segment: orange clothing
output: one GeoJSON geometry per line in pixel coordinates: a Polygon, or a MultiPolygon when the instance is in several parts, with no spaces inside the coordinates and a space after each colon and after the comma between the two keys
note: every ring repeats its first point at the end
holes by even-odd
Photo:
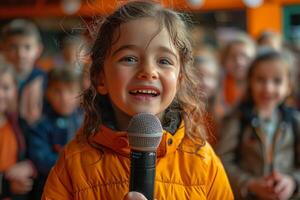
{"type": "Polygon", "coordinates": [[[230,106],[234,105],[241,100],[242,96],[244,92],[244,88],[239,85],[238,84],[234,78],[229,76],[226,76],[224,82],[224,99],[226,104],[230,106]]]}
{"type": "Polygon", "coordinates": [[[16,163],[17,162],[18,152],[18,144],[16,136],[9,122],[7,122],[1,127],[0,128],[0,172],[2,172],[6,170],[16,163]]]}
{"type": "MultiPolygon", "coordinates": [[[[85,143],[78,143],[76,139],[66,146],[63,151],[60,158],[51,172],[47,181],[42,199],[47,200],[62,200],[66,199],[83,200],[122,200],[125,195],[129,191],[130,169],[130,150],[126,132],[115,132],[107,127],[101,126],[99,132],[91,140],[97,148],[85,143]]],[[[233,199],[233,195],[223,167],[220,161],[208,143],[197,152],[191,140],[184,136],[184,126],[182,125],[174,135],[164,130],[163,138],[157,151],[157,158],[154,199],[163,200],[170,199],[174,200],[207,199],[215,200],[224,199],[229,200],[233,199]]]]}

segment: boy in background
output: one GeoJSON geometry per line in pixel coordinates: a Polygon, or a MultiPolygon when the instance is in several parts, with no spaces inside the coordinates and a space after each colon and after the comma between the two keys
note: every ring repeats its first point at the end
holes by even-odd
{"type": "Polygon", "coordinates": [[[42,117],[31,129],[28,136],[28,140],[29,156],[35,165],[38,171],[38,178],[35,184],[34,189],[37,196],[36,199],[40,199],[41,197],[43,187],[50,170],[55,163],[62,148],[74,135],[81,124],[82,118],[81,112],[78,108],[79,102],[77,98],[79,94],[81,87],[80,77],[78,75],[74,70],[67,68],[53,68],[48,75],[48,82],[46,90],[46,100],[45,104],[47,105],[42,117]]]}
{"type": "Polygon", "coordinates": [[[6,60],[13,64],[17,75],[19,94],[19,113],[21,118],[25,123],[22,125],[31,125],[40,118],[42,111],[42,104],[43,100],[45,80],[46,74],[36,66],[36,62],[42,53],[43,47],[40,34],[38,28],[32,22],[22,19],[16,19],[7,24],[2,31],[2,52],[6,60]]]}

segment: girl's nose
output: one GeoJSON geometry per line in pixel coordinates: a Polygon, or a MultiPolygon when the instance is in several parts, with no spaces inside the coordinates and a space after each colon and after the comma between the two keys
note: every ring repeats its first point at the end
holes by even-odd
{"type": "Polygon", "coordinates": [[[16,49],[17,55],[19,58],[23,58],[27,52],[26,53],[27,50],[23,47],[18,47],[17,51],[16,49]]]}
{"type": "Polygon", "coordinates": [[[158,77],[157,67],[152,63],[142,63],[140,67],[140,69],[137,76],[140,79],[144,79],[148,80],[157,79],[158,77]]]}
{"type": "Polygon", "coordinates": [[[272,92],[274,89],[274,85],[271,81],[267,81],[265,85],[265,91],[268,92],[272,92]]]}

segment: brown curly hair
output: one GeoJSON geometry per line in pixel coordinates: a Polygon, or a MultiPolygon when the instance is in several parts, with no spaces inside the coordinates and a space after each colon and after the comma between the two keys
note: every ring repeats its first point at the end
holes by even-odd
{"type": "Polygon", "coordinates": [[[187,28],[184,22],[184,16],[172,10],[164,8],[158,3],[147,1],[132,1],[123,5],[108,17],[102,21],[91,53],[92,62],[90,72],[91,86],[82,93],[82,105],[85,111],[85,116],[83,126],[79,136],[82,139],[87,139],[98,131],[99,125],[103,124],[103,113],[108,110],[112,113],[110,101],[108,97],[99,94],[96,89],[99,83],[99,74],[103,69],[104,61],[109,52],[112,44],[117,41],[113,41],[113,33],[119,30],[121,24],[134,20],[146,17],[151,18],[157,21],[161,29],[166,28],[170,36],[171,40],[179,52],[181,65],[180,74],[179,88],[175,97],[168,110],[172,111],[179,112],[185,123],[186,136],[187,136],[203,144],[206,140],[203,117],[204,101],[202,101],[202,95],[195,91],[198,84],[199,78],[194,75],[192,68],[192,48],[188,37],[187,28]]]}

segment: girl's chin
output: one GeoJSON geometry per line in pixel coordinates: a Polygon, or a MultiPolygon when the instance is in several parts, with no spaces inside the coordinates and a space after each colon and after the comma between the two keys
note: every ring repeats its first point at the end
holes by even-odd
{"type": "Polygon", "coordinates": [[[154,115],[155,115],[159,114],[151,110],[145,110],[147,109],[143,110],[137,110],[133,112],[132,116],[133,116],[140,113],[148,113],[154,115]]]}

